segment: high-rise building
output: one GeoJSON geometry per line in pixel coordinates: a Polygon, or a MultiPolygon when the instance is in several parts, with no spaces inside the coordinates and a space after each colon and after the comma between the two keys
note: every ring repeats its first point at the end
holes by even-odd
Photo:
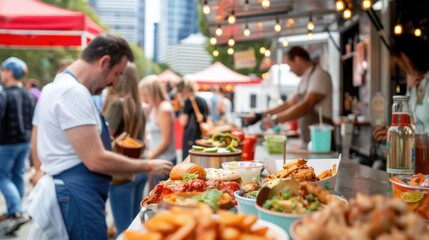
{"type": "Polygon", "coordinates": [[[199,71],[209,66],[210,66],[212,58],[203,45],[207,42],[207,38],[200,33],[196,34],[192,34],[188,37],[180,41],[181,43],[168,46],[166,63],[175,71],[182,75],[191,74],[199,71]]]}
{"type": "Polygon", "coordinates": [[[99,16],[101,21],[105,24],[110,28],[111,32],[117,33],[124,37],[128,42],[136,44],[143,48],[145,35],[144,36],[145,16],[145,0],[123,0],[119,1],[115,0],[89,0],[88,2],[95,10],[99,16]]]}
{"type": "Polygon", "coordinates": [[[160,20],[158,25],[157,48],[154,52],[158,55],[154,57],[160,62],[166,62],[167,58],[168,47],[179,43],[183,39],[187,38],[190,34],[198,32],[198,11],[197,9],[198,5],[197,0],[160,0],[160,20]]]}

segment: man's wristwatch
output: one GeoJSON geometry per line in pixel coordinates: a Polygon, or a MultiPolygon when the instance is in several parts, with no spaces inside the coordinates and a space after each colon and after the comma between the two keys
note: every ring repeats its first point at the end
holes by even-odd
{"type": "Polygon", "coordinates": [[[276,114],[272,114],[274,115],[271,115],[271,120],[276,124],[274,125],[278,125],[279,121],[278,120],[278,116],[276,114]]]}

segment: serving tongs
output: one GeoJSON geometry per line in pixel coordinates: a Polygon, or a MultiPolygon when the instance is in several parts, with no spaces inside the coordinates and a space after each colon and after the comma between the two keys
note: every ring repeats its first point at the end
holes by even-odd
{"type": "Polygon", "coordinates": [[[262,206],[265,202],[267,200],[272,198],[272,197],[285,190],[289,190],[292,192],[297,192],[299,189],[299,184],[296,180],[290,179],[276,179],[269,182],[262,187],[259,191],[256,201],[257,205],[262,206]]]}

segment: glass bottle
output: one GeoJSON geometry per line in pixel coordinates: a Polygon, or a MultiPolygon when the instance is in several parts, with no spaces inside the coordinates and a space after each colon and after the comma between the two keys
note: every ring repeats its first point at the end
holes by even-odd
{"type": "Polygon", "coordinates": [[[428,149],[429,143],[429,138],[425,128],[425,126],[421,121],[416,118],[415,125],[415,165],[416,173],[429,174],[429,153],[428,149]]]}
{"type": "Polygon", "coordinates": [[[413,129],[411,126],[411,116],[409,106],[409,96],[393,96],[392,115],[392,123],[387,132],[387,140],[386,144],[387,150],[387,171],[390,175],[407,174],[415,174],[415,134],[413,129]]]}

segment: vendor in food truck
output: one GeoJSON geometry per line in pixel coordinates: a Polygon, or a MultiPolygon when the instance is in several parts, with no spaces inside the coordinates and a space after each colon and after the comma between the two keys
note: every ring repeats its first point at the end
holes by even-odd
{"type": "MultiPolygon", "coordinates": [[[[392,54],[395,60],[398,64],[407,74],[407,95],[410,96],[410,100],[409,104],[414,120],[415,124],[420,124],[424,129],[427,135],[429,132],[429,56],[429,42],[420,37],[409,34],[406,34],[395,37],[392,47],[392,54]]],[[[386,127],[375,128],[373,135],[377,141],[386,141],[387,131],[386,127]]]]}
{"type": "MultiPolygon", "coordinates": [[[[319,108],[322,113],[323,122],[328,124],[333,125],[332,116],[332,99],[333,91],[331,78],[329,74],[318,65],[311,61],[309,53],[303,47],[295,46],[288,51],[286,63],[290,66],[291,71],[301,78],[296,93],[281,104],[268,110],[252,119],[247,119],[247,122],[257,122],[258,118],[263,118],[262,123],[262,127],[266,128],[270,128],[280,123],[288,121],[298,120],[298,124],[300,131],[300,137],[303,142],[303,148],[310,140],[310,133],[309,126],[314,124],[319,123],[319,108]]],[[[331,148],[334,148],[335,144],[331,144],[331,148]]]]}

